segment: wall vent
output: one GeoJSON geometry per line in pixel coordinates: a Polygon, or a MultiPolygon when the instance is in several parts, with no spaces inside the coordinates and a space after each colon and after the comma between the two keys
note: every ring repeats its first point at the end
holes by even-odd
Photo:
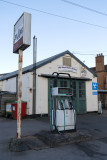
{"type": "Polygon", "coordinates": [[[63,65],[66,66],[71,66],[71,58],[69,57],[63,57],[63,65]]]}

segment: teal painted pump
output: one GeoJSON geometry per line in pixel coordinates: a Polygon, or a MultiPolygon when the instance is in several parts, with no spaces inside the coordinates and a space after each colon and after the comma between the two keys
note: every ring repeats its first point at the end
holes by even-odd
{"type": "MultiPolygon", "coordinates": [[[[52,75],[50,90],[50,130],[52,131],[56,130],[60,133],[61,131],[72,130],[76,130],[76,113],[72,103],[73,90],[72,88],[64,87],[53,87],[54,81],[58,81],[58,78],[63,78],[61,77],[60,76],[61,74],[66,75],[68,76],[66,76],[71,82],[71,78],[70,74],[64,73],[60,73],[54,72],[52,75]]],[[[66,77],[62,77],[64,78],[66,77]]]]}

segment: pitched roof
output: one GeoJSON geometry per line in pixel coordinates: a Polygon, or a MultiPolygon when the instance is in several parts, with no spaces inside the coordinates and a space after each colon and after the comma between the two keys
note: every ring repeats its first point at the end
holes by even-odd
{"type": "Polygon", "coordinates": [[[8,73],[2,73],[4,74],[0,74],[0,76],[3,76],[7,74],[8,73]]]}
{"type": "MultiPolygon", "coordinates": [[[[96,73],[85,65],[82,61],[81,61],[69,51],[68,50],[64,52],[63,52],[48,58],[41,61],[37,62],[35,66],[33,64],[23,68],[22,71],[23,74],[28,72],[32,72],[35,68],[37,69],[55,60],[58,58],[61,58],[59,57],[66,55],[64,54],[69,54],[71,56],[76,60],[83,66],[88,70],[96,77],[97,77],[96,73]]],[[[17,69],[16,71],[9,73],[1,77],[0,76],[0,81],[14,77],[18,75],[18,70],[17,69]]]]}
{"type": "Polygon", "coordinates": [[[94,71],[95,73],[96,71],[96,67],[91,67],[90,69],[94,71]]]}

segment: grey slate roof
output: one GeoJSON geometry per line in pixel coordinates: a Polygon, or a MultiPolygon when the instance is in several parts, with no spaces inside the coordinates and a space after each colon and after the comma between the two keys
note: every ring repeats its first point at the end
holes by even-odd
{"type": "Polygon", "coordinates": [[[0,74],[0,76],[3,76],[7,74],[8,73],[2,73],[4,74],[0,74]]]}
{"type": "MultiPolygon", "coordinates": [[[[23,68],[22,71],[23,74],[28,72],[32,72],[34,68],[35,69],[36,67],[36,69],[41,67],[53,61],[54,60],[55,60],[60,57],[66,55],[64,54],[69,54],[71,56],[76,60],[83,66],[88,70],[96,77],[97,77],[96,73],[85,65],[82,61],[81,61],[69,51],[68,50],[64,52],[63,52],[48,58],[43,60],[36,63],[35,68],[33,64],[23,68]]],[[[1,77],[0,76],[0,81],[8,79],[14,77],[18,75],[18,70],[13,72],[12,72],[5,75],[1,77]]]]}

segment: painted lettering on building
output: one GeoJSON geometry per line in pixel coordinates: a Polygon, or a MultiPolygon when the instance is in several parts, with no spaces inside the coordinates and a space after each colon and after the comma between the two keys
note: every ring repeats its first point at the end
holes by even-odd
{"type": "Polygon", "coordinates": [[[61,71],[72,72],[76,73],[77,72],[77,68],[76,67],[66,66],[58,66],[58,71],[61,71]]]}

